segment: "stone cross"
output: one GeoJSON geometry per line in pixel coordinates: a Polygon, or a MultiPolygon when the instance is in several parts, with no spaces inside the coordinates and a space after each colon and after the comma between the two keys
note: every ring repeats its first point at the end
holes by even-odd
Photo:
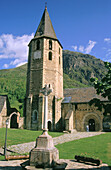
{"type": "Polygon", "coordinates": [[[40,90],[40,94],[41,92],[44,96],[44,101],[45,99],[44,104],[44,120],[43,127],[43,131],[47,131],[47,123],[48,109],[48,96],[52,91],[53,90],[49,88],[48,85],[44,85],[46,86],[44,88],[40,90]]]}

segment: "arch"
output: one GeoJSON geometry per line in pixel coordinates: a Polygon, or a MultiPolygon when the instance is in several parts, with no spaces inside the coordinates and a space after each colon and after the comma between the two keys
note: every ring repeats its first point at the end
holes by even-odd
{"type": "Polygon", "coordinates": [[[52,124],[50,120],[46,123],[48,123],[48,130],[51,131],[51,126],[52,124]]]}
{"type": "Polygon", "coordinates": [[[19,126],[18,120],[20,116],[20,115],[19,111],[18,113],[14,112],[9,116],[9,125],[10,127],[8,128],[18,128],[19,126]]]}
{"type": "Polygon", "coordinates": [[[59,48],[59,55],[60,53],[60,46],[59,48]]]}
{"type": "Polygon", "coordinates": [[[38,119],[38,111],[36,110],[34,110],[32,114],[32,121],[33,123],[37,123],[38,119]]]}
{"type": "Polygon", "coordinates": [[[39,50],[40,50],[40,40],[37,40],[37,42],[36,49],[39,50]]]}
{"type": "Polygon", "coordinates": [[[60,55],[59,57],[59,66],[60,64],[60,55]]]}
{"type": "Polygon", "coordinates": [[[52,50],[52,40],[49,40],[49,49],[52,50]]]}
{"type": "Polygon", "coordinates": [[[49,52],[49,60],[52,60],[52,52],[49,52]]]}
{"type": "Polygon", "coordinates": [[[89,131],[95,131],[95,120],[93,119],[89,119],[89,131]]]}
{"type": "Polygon", "coordinates": [[[83,121],[83,127],[84,131],[87,131],[87,125],[88,127],[90,123],[91,123],[90,127],[88,128],[90,128],[89,131],[100,131],[102,128],[102,122],[99,116],[95,113],[88,113],[84,116],[83,121]]]}

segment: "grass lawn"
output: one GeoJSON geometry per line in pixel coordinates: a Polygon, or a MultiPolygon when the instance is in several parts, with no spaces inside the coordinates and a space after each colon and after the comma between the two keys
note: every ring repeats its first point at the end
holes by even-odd
{"type": "MultiPolygon", "coordinates": [[[[22,143],[26,143],[34,141],[36,141],[36,138],[43,133],[41,132],[43,131],[33,131],[29,130],[15,129],[8,129],[7,132],[7,146],[12,145],[20,144],[22,143]]],[[[4,146],[5,138],[5,133],[6,129],[4,128],[0,128],[0,147],[4,146]]],[[[49,132],[49,133],[52,137],[56,137],[61,135],[64,133],[60,132],[62,133],[56,132],[49,132]]]]}
{"type": "Polygon", "coordinates": [[[81,139],[57,145],[56,144],[57,149],[58,147],[60,158],[65,159],[74,159],[75,155],[82,155],[101,159],[103,163],[106,163],[111,166],[111,133],[107,133],[105,134],[104,134],[92,137],[86,138],[81,139]]]}
{"type": "MultiPolygon", "coordinates": [[[[60,158],[65,159],[74,159],[75,155],[82,155],[95,158],[98,159],[100,159],[104,162],[102,163],[107,163],[110,167],[111,165],[111,133],[106,133],[104,134],[92,137],[86,138],[81,139],[57,145],[56,146],[58,149],[60,158]]],[[[37,137],[38,136],[43,132],[39,131],[22,130],[18,129],[8,129],[7,145],[13,145],[15,144],[28,142],[35,141],[37,137]]],[[[0,129],[0,147],[4,145],[5,133],[5,128],[1,128],[3,129],[0,129]]],[[[49,132],[49,134],[53,137],[59,136],[63,134],[64,133],[49,132]]],[[[0,155],[0,160],[2,160],[5,158],[1,156],[0,155]]]]}

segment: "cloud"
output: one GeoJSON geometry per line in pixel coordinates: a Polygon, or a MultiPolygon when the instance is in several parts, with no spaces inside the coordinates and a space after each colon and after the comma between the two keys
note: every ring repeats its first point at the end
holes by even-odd
{"type": "Polygon", "coordinates": [[[92,49],[93,49],[97,42],[95,41],[93,41],[89,40],[88,45],[87,43],[86,47],[82,45],[80,45],[77,49],[77,46],[76,45],[71,47],[76,51],[78,48],[78,52],[79,50],[80,52],[88,54],[91,53],[92,49]]]}
{"type": "Polygon", "coordinates": [[[21,66],[27,63],[28,62],[22,62],[17,65],[15,66],[17,67],[21,66]]]}
{"type": "Polygon", "coordinates": [[[82,52],[84,52],[84,46],[79,45],[81,46],[79,46],[79,51],[82,52]]]}
{"type": "Polygon", "coordinates": [[[105,38],[104,41],[107,42],[111,42],[111,38],[105,38]]]}
{"type": "Polygon", "coordinates": [[[3,42],[0,38],[0,48],[4,47],[3,46],[3,42]]]}
{"type": "Polygon", "coordinates": [[[89,42],[86,48],[85,49],[85,53],[88,54],[91,52],[97,42],[89,40],[89,42]]]}
{"type": "Polygon", "coordinates": [[[111,62],[111,38],[104,38],[104,41],[106,44],[105,43],[106,47],[104,49],[106,54],[105,57],[105,61],[111,62]]]}
{"type": "Polygon", "coordinates": [[[77,46],[72,46],[72,47],[76,52],[77,50],[77,46]]]}
{"type": "Polygon", "coordinates": [[[10,66],[8,64],[3,64],[5,65],[2,67],[7,68],[10,66]]]}
{"type": "MultiPolygon", "coordinates": [[[[33,33],[30,35],[15,36],[11,34],[2,34],[0,37],[0,59],[11,59],[10,65],[18,65],[18,64],[26,62],[28,57],[28,44],[33,37],[34,35],[33,33]]],[[[4,64],[4,68],[5,68],[8,66],[4,64]]]]}

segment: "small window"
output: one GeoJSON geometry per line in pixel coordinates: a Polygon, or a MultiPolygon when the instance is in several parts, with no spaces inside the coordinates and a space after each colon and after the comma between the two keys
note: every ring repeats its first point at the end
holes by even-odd
{"type": "Polygon", "coordinates": [[[52,40],[49,40],[49,49],[52,50],[52,40]]]}
{"type": "Polygon", "coordinates": [[[59,49],[59,55],[60,53],[60,47],[59,49]]]}
{"type": "Polygon", "coordinates": [[[32,118],[33,122],[37,122],[38,116],[38,112],[35,110],[34,109],[32,116],[32,118]]]}
{"type": "Polygon", "coordinates": [[[49,87],[50,89],[50,85],[49,83],[49,87]]]}
{"type": "Polygon", "coordinates": [[[52,60],[52,52],[49,52],[49,60],[52,60]]]}
{"type": "Polygon", "coordinates": [[[60,63],[60,55],[59,57],[59,65],[60,63]]]}
{"type": "Polygon", "coordinates": [[[37,40],[37,50],[40,50],[40,40],[37,40]]]}

